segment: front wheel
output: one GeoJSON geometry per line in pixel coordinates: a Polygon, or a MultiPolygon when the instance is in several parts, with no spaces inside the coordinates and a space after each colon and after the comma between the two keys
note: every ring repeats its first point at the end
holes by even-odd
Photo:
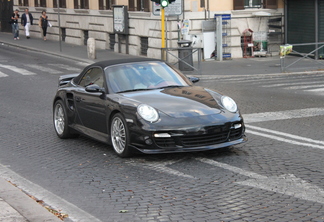
{"type": "Polygon", "coordinates": [[[68,126],[68,120],[67,113],[66,109],[62,100],[59,100],[54,103],[53,117],[54,126],[57,136],[62,139],[73,137],[73,134],[70,133],[70,130],[68,126]]]}
{"type": "Polygon", "coordinates": [[[131,156],[131,152],[129,146],[129,135],[127,125],[125,120],[123,116],[119,113],[118,113],[113,116],[110,127],[111,136],[111,140],[114,150],[118,156],[123,157],[127,157],[131,156]]]}

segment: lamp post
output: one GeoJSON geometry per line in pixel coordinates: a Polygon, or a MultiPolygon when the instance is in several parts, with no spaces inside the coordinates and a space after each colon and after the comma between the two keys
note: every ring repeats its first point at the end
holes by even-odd
{"type": "Polygon", "coordinates": [[[56,0],[58,12],[58,20],[59,34],[59,40],[60,52],[62,52],[62,48],[61,37],[62,36],[61,31],[60,16],[60,9],[59,0],[56,0]]]}

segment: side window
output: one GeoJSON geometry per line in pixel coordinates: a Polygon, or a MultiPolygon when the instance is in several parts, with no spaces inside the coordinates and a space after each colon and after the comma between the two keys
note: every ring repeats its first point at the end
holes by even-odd
{"type": "Polygon", "coordinates": [[[276,9],[278,6],[278,0],[262,0],[264,1],[258,0],[233,0],[233,6],[234,10],[241,10],[247,8],[261,8],[276,9]]]}
{"type": "Polygon", "coordinates": [[[101,68],[90,68],[84,75],[81,80],[79,84],[80,86],[85,87],[89,85],[97,84],[100,87],[104,87],[104,79],[103,72],[101,68]]]}

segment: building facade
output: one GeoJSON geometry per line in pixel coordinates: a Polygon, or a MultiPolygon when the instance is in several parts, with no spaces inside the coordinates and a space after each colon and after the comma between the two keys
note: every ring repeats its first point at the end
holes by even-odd
{"type": "MultiPolygon", "coordinates": [[[[111,49],[117,52],[126,53],[145,56],[153,58],[161,58],[161,23],[160,16],[152,13],[154,3],[149,0],[14,0],[14,9],[18,8],[22,12],[27,6],[36,19],[36,24],[42,10],[46,10],[50,21],[53,27],[49,28],[47,38],[51,40],[60,40],[70,43],[80,45],[85,45],[89,37],[95,38],[97,49],[111,49]],[[128,12],[128,27],[129,29],[127,34],[116,34],[113,25],[113,9],[115,5],[122,5],[127,6],[128,12]]],[[[175,4],[180,2],[183,13],[175,16],[171,15],[166,17],[166,36],[168,48],[177,48],[179,40],[184,39],[195,41],[193,46],[209,50],[215,47],[207,42],[204,32],[215,32],[215,30],[203,28],[205,21],[214,22],[214,14],[223,14],[230,15],[230,23],[226,27],[226,44],[223,45],[231,55],[231,57],[236,58],[244,56],[244,50],[242,37],[246,34],[244,31],[249,29],[256,33],[263,33],[269,41],[267,47],[276,49],[278,45],[283,42],[283,26],[284,0],[176,0],[175,4]],[[277,22],[271,26],[270,22],[277,22]],[[274,37],[269,35],[272,33],[274,37]]],[[[40,28],[35,24],[31,29],[31,36],[41,36],[40,28]]],[[[210,57],[205,52],[205,58],[210,57]]]]}

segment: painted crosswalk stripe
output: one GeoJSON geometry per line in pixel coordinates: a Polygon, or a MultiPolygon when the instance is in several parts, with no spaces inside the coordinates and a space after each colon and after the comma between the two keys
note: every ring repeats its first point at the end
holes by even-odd
{"type": "Polygon", "coordinates": [[[309,84],[307,85],[313,84],[317,84],[320,82],[318,81],[313,81],[311,82],[295,82],[281,83],[277,84],[263,85],[262,87],[266,88],[281,87],[286,87],[287,85],[287,89],[289,86],[295,86],[309,84]]]}
{"type": "Polygon", "coordinates": [[[324,141],[321,141],[308,138],[295,135],[278,131],[276,130],[272,130],[256,126],[248,125],[245,126],[248,128],[248,131],[252,129],[252,130],[256,130],[253,132],[263,133],[260,131],[262,131],[268,135],[271,134],[273,134],[277,136],[281,136],[286,137],[293,140],[299,140],[305,142],[322,145],[322,146],[319,148],[324,149],[324,141]]]}
{"type": "Polygon", "coordinates": [[[0,77],[4,77],[8,76],[8,75],[0,71],[0,77]]]}
{"type": "MultiPolygon", "coordinates": [[[[293,86],[283,88],[285,89],[298,89],[296,90],[301,89],[318,88],[323,88],[324,86],[324,84],[319,84],[321,85],[311,85],[297,86],[293,86]]],[[[309,90],[312,91],[312,90],[313,89],[309,90]]],[[[316,92],[316,89],[315,90],[316,92]]]]}
{"type": "Polygon", "coordinates": [[[70,71],[73,71],[80,72],[81,69],[67,65],[63,64],[49,64],[49,65],[63,69],[70,71]]]}
{"type": "Polygon", "coordinates": [[[46,67],[33,64],[27,64],[24,66],[27,66],[31,68],[45,72],[51,74],[59,74],[63,72],[56,70],[46,67]]]}
{"type": "Polygon", "coordinates": [[[246,124],[247,123],[253,123],[258,122],[273,121],[289,119],[301,118],[319,116],[323,116],[324,114],[324,108],[307,108],[305,109],[291,110],[276,112],[269,112],[259,113],[247,114],[243,115],[246,124]]]}
{"type": "Polygon", "coordinates": [[[324,88],[320,88],[316,89],[305,90],[303,91],[314,92],[323,92],[324,90],[324,88]]]}
{"type": "Polygon", "coordinates": [[[15,66],[7,65],[0,64],[0,67],[5,68],[18,73],[22,75],[36,75],[36,73],[31,72],[25,69],[21,68],[15,66]]]}
{"type": "Polygon", "coordinates": [[[90,65],[92,63],[82,62],[79,62],[75,63],[83,67],[90,65]]]}

